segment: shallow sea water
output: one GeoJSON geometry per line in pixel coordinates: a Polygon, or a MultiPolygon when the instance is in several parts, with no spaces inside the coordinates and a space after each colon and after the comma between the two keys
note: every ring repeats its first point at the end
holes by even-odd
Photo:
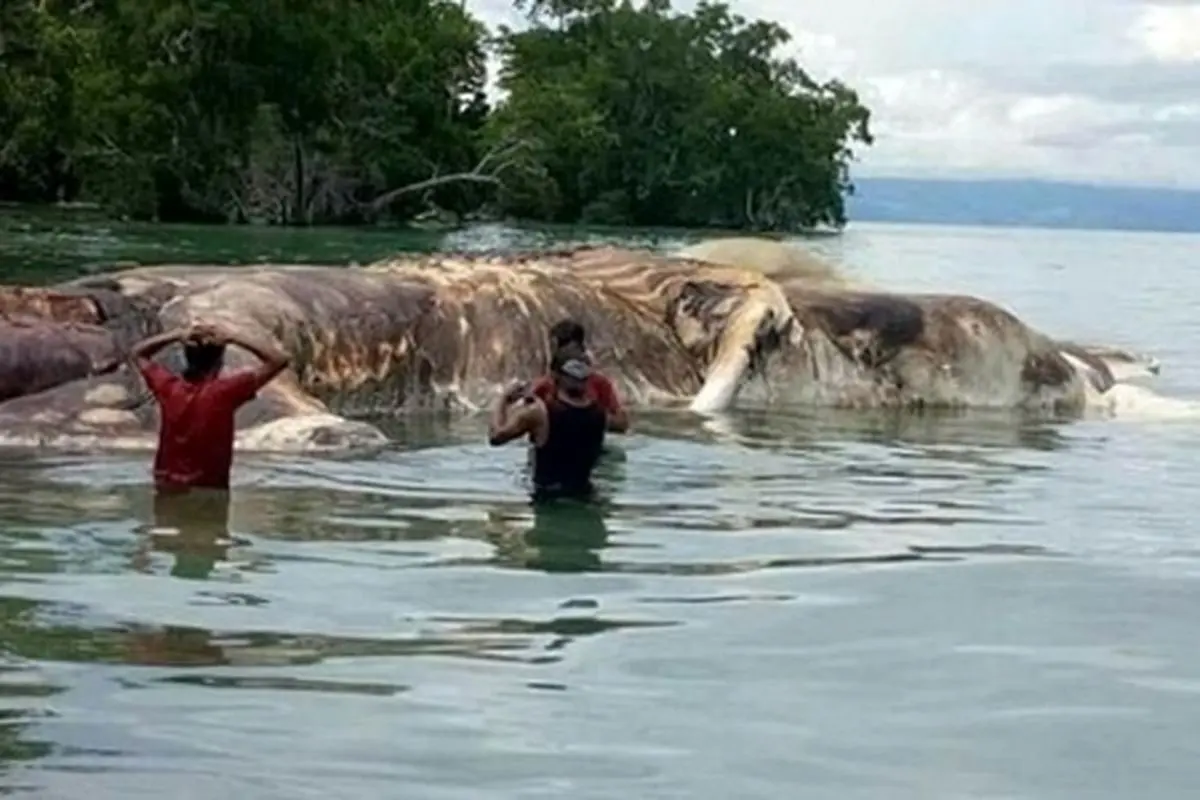
{"type": "MultiPolygon", "coordinates": [[[[0,787],[44,798],[782,798],[1182,798],[1200,781],[1200,758],[1190,736],[1200,719],[1200,641],[1192,622],[1200,601],[1200,550],[1194,518],[1200,421],[1159,418],[1025,422],[1005,415],[928,416],[748,410],[709,426],[677,413],[642,414],[601,469],[602,508],[533,512],[523,497],[521,448],[487,448],[480,420],[389,422],[397,446],[374,460],[240,459],[230,509],[154,507],[145,456],[0,458],[0,787]]],[[[1010,306],[1029,322],[1063,337],[1127,345],[1156,354],[1164,364],[1154,388],[1168,396],[1200,399],[1200,236],[855,225],[843,236],[810,243],[860,276],[889,287],[973,292],[1010,306]]],[[[402,247],[515,247],[560,235],[488,227],[420,244],[345,232],[310,250],[304,237],[237,239],[227,231],[207,249],[203,230],[29,229],[0,248],[10,281],[34,268],[92,268],[121,259],[250,260],[254,257],[365,260],[402,247]]],[[[674,233],[642,239],[670,245],[674,233]]]]}

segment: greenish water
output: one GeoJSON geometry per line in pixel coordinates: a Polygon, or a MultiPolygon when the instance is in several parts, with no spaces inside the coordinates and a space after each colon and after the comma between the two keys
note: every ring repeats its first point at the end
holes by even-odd
{"type": "Polygon", "coordinates": [[[134,224],[118,224],[86,211],[56,212],[15,210],[0,214],[0,261],[6,281],[37,283],[65,275],[108,270],[117,265],[168,263],[243,264],[248,263],[367,263],[403,251],[506,249],[543,247],[566,241],[666,247],[712,235],[677,229],[630,231],[621,229],[560,227],[517,228],[500,225],[481,225],[449,232],[388,228],[331,228],[305,229],[134,224]]]}
{"type": "MultiPolygon", "coordinates": [[[[154,508],[145,456],[1,458],[0,477],[0,785],[38,797],[669,798],[1181,798],[1200,778],[1193,732],[1200,719],[1200,643],[1192,622],[1200,600],[1200,551],[1194,514],[1200,422],[1156,419],[1026,423],[995,415],[942,417],[800,411],[740,414],[710,427],[682,414],[641,415],[600,478],[605,507],[534,513],[522,496],[520,447],[488,449],[479,419],[392,421],[395,449],[371,460],[240,459],[230,508],[154,508]]],[[[1006,304],[1040,327],[1079,339],[1125,344],[1161,357],[1163,394],[1200,398],[1200,236],[858,226],[812,245],[872,281],[902,288],[973,291],[1006,304]]],[[[118,261],[370,260],[402,248],[526,247],[577,234],[488,227],[448,235],[123,228],[82,223],[10,231],[0,244],[5,280],[45,279],[118,261]]],[[[686,237],[670,232],[624,239],[668,247],[686,237]]]]}

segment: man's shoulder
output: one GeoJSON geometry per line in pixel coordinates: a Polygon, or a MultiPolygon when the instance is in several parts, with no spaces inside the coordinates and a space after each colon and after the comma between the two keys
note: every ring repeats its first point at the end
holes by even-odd
{"type": "Polygon", "coordinates": [[[212,384],[222,386],[233,386],[240,385],[257,380],[257,371],[251,368],[242,368],[219,375],[213,379],[212,384]]]}
{"type": "Polygon", "coordinates": [[[255,371],[250,369],[243,369],[219,375],[204,381],[199,390],[207,397],[210,402],[241,402],[241,398],[248,396],[253,397],[257,392],[257,377],[255,371]]]}
{"type": "Polygon", "coordinates": [[[547,398],[553,391],[554,386],[552,378],[548,375],[541,375],[530,384],[529,391],[531,395],[543,399],[547,398]]]}
{"type": "Polygon", "coordinates": [[[162,364],[150,359],[141,358],[136,360],[135,364],[138,371],[153,394],[160,397],[181,382],[181,378],[162,364]]]}
{"type": "Polygon", "coordinates": [[[532,394],[527,396],[518,408],[517,413],[529,415],[545,415],[548,410],[548,399],[537,394],[532,394]]]}
{"type": "Polygon", "coordinates": [[[605,374],[599,372],[595,372],[591,375],[593,391],[598,393],[606,404],[614,407],[619,403],[617,390],[613,381],[605,374]]]}
{"type": "Polygon", "coordinates": [[[134,363],[138,371],[147,379],[168,380],[177,377],[174,373],[169,370],[166,366],[150,358],[137,358],[134,363]]]}

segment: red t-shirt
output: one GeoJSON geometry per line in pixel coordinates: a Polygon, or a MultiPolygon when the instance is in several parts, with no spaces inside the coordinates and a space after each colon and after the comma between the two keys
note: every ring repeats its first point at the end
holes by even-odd
{"type": "Polygon", "coordinates": [[[154,470],[155,484],[160,487],[228,488],[233,454],[234,416],[238,408],[255,397],[259,388],[257,373],[247,370],[195,383],[185,380],[156,362],[139,362],[139,369],[159,405],[161,421],[154,470]]]}
{"type": "MultiPolygon", "coordinates": [[[[615,388],[610,379],[598,372],[594,372],[589,375],[586,385],[587,394],[607,413],[614,413],[620,409],[620,403],[615,388]]],[[[553,378],[547,374],[536,380],[531,388],[531,392],[544,402],[548,402],[554,395],[554,385],[553,378]]]]}

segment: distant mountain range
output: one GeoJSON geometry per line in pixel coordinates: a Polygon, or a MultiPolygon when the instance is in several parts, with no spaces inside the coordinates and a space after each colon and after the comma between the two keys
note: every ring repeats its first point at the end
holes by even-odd
{"type": "Polygon", "coordinates": [[[1200,191],[1163,188],[1084,184],[1030,180],[964,180],[866,177],[854,178],[856,193],[847,200],[847,216],[852,221],[902,222],[956,225],[992,225],[999,226],[1200,232],[1200,191]]]}

